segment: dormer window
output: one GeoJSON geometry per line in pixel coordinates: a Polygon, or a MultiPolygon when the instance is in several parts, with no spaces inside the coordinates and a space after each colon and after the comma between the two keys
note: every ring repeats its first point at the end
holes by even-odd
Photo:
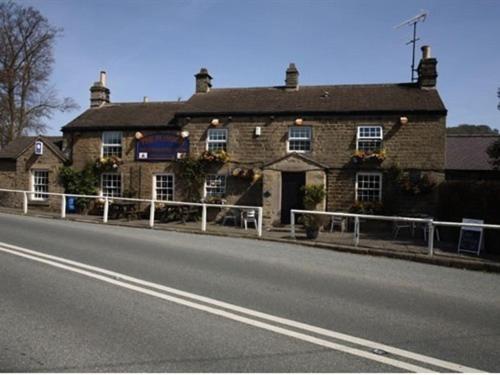
{"type": "Polygon", "coordinates": [[[382,147],[383,135],[383,130],[381,126],[359,126],[357,130],[357,151],[372,152],[376,152],[380,151],[382,147]]]}
{"type": "Polygon", "coordinates": [[[311,151],[311,137],[312,131],[311,127],[305,126],[297,126],[295,127],[290,127],[288,134],[287,151],[292,152],[303,153],[311,151]]]}
{"type": "Polygon", "coordinates": [[[107,158],[105,157],[110,157],[115,156],[121,158],[122,154],[122,132],[116,131],[106,131],[102,133],[102,139],[101,156],[107,158]]]}

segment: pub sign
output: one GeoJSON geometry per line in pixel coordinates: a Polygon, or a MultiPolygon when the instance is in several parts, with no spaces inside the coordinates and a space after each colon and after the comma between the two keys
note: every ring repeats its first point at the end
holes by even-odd
{"type": "Polygon", "coordinates": [[[189,139],[181,137],[180,132],[176,131],[158,131],[156,132],[141,132],[141,138],[136,140],[136,150],[135,159],[139,161],[164,161],[177,159],[178,154],[189,154],[189,139]]]}

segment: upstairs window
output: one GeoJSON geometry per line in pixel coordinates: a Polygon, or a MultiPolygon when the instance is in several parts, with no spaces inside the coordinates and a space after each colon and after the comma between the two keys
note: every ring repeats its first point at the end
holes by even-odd
{"type": "Polygon", "coordinates": [[[31,199],[41,201],[48,199],[48,194],[42,194],[48,192],[48,171],[42,170],[34,170],[32,173],[32,189],[35,193],[31,195],[31,199]]]}
{"type": "Polygon", "coordinates": [[[122,183],[121,174],[115,173],[103,173],[101,176],[101,188],[102,196],[107,197],[120,197],[122,194],[122,183]]]}
{"type": "Polygon", "coordinates": [[[227,129],[209,129],[207,135],[207,145],[206,149],[209,151],[221,151],[219,150],[227,151],[227,129]]]}
{"type": "Polygon", "coordinates": [[[226,175],[207,175],[205,183],[205,197],[223,197],[226,192],[226,175]]]}
{"type": "Polygon", "coordinates": [[[380,202],[382,199],[382,175],[379,173],[357,173],[356,177],[355,196],[355,201],[366,202],[380,202]]]}
{"type": "Polygon", "coordinates": [[[102,141],[101,156],[106,158],[107,157],[115,156],[121,158],[122,154],[122,132],[107,131],[102,133],[102,141]]]}
{"type": "Polygon", "coordinates": [[[300,126],[302,127],[290,127],[288,134],[288,152],[294,152],[303,153],[311,151],[311,136],[312,132],[311,127],[306,127],[300,126]]]}
{"type": "Polygon", "coordinates": [[[359,126],[357,130],[357,150],[371,153],[380,151],[382,148],[383,135],[383,131],[381,126],[359,126]]]}

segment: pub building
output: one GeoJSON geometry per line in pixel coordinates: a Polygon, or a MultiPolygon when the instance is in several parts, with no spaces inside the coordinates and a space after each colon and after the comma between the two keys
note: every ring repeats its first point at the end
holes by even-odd
{"type": "MultiPolygon", "coordinates": [[[[212,86],[213,77],[204,67],[195,76],[195,92],[187,101],[155,102],[113,103],[106,82],[106,72],[101,72],[99,81],[90,87],[90,108],[63,127],[62,158],[54,158],[54,163],[67,164],[78,170],[91,163],[112,161],[113,165],[100,175],[100,195],[110,197],[123,196],[150,199],[189,201],[191,183],[179,169],[182,159],[204,160],[208,166],[198,193],[201,200],[262,207],[265,228],[290,223],[290,209],[303,207],[303,185],[324,185],[327,198],[316,208],[331,211],[348,211],[356,207],[376,206],[388,214],[415,212],[433,214],[437,194],[410,194],[401,189],[402,179],[393,177],[395,173],[407,175],[409,187],[425,178],[437,183],[444,179],[446,109],[436,89],[437,61],[430,56],[430,48],[424,45],[418,69],[418,82],[373,84],[300,86],[298,68],[292,63],[285,71],[285,85],[247,88],[217,88],[212,86]]],[[[49,169],[46,189],[60,191],[54,169],[49,169]]],[[[36,167],[27,174],[37,174],[36,167]]],[[[27,181],[23,188],[33,187],[27,181]]],[[[21,166],[29,172],[30,166],[21,166]]]]}

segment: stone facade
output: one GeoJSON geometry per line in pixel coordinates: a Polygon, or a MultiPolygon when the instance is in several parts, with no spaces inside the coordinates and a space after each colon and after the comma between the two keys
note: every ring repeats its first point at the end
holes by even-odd
{"type": "MultiPolygon", "coordinates": [[[[20,153],[15,160],[4,160],[0,161],[0,179],[2,188],[29,191],[33,191],[33,175],[34,171],[48,171],[48,192],[55,193],[65,193],[59,182],[59,169],[63,165],[63,161],[60,155],[56,153],[45,143],[43,155],[35,155],[35,138],[30,146],[20,153]]],[[[34,207],[44,207],[53,210],[59,209],[61,204],[61,197],[51,196],[43,200],[36,200],[30,195],[28,195],[28,205],[34,207]]],[[[22,207],[24,198],[21,193],[0,193],[0,204],[12,207],[18,208],[22,207]]]]}

